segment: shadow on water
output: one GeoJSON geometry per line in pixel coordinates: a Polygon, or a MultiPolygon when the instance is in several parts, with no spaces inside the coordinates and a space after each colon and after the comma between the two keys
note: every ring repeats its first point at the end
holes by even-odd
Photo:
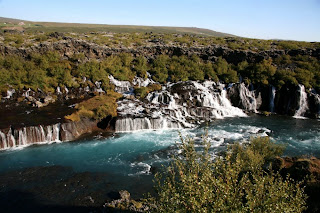
{"type": "Polygon", "coordinates": [[[104,173],[83,172],[79,173],[74,172],[71,168],[59,166],[51,166],[49,167],[36,167],[8,172],[0,174],[0,200],[1,212],[103,212],[115,212],[114,209],[102,209],[103,204],[116,198],[117,192],[124,189],[132,192],[133,199],[142,198],[143,194],[151,190],[152,184],[145,184],[145,180],[138,177],[129,179],[128,177],[120,178],[104,173]]]}
{"type": "Polygon", "coordinates": [[[44,212],[48,213],[59,212],[101,212],[102,210],[101,208],[92,206],[72,206],[43,204],[37,201],[37,196],[32,193],[29,193],[17,190],[13,190],[8,192],[0,192],[0,198],[1,211],[6,213],[27,212],[44,212]]]}
{"type": "Polygon", "coordinates": [[[17,128],[42,124],[40,125],[47,125],[64,122],[64,116],[72,113],[76,110],[72,106],[77,103],[83,99],[71,99],[66,101],[58,101],[49,105],[45,107],[39,108],[33,107],[25,103],[18,104],[9,102],[10,103],[0,103],[0,117],[2,118],[0,121],[0,129],[7,128],[10,126],[17,128]]]}

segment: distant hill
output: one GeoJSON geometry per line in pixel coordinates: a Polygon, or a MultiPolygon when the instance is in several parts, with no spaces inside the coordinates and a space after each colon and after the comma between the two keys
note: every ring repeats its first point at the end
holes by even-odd
{"type": "Polygon", "coordinates": [[[11,27],[23,22],[24,24],[23,26],[27,32],[40,31],[49,32],[53,31],[62,32],[78,32],[82,33],[86,32],[105,31],[118,33],[135,32],[150,33],[148,32],[161,33],[167,33],[188,34],[192,34],[208,36],[225,37],[234,37],[234,35],[229,34],[202,28],[190,27],[177,27],[155,26],[150,26],[128,25],[118,25],[96,24],[68,23],[48,22],[35,22],[16,19],[0,17],[0,28],[11,26],[11,27]]]}

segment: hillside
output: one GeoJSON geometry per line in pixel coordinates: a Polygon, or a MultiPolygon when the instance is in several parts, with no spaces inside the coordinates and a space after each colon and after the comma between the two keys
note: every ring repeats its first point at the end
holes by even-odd
{"type": "Polygon", "coordinates": [[[57,32],[76,32],[80,33],[104,31],[116,33],[133,33],[131,32],[148,33],[152,32],[155,33],[165,33],[172,34],[170,33],[183,34],[189,34],[209,36],[224,37],[233,37],[233,35],[225,33],[215,31],[207,29],[192,27],[178,27],[156,26],[149,26],[127,25],[118,25],[96,24],[70,23],[46,22],[35,22],[8,18],[0,17],[0,28],[11,26],[15,26],[22,22],[26,25],[23,26],[27,32],[33,32],[37,31],[50,32],[56,31],[57,32]]]}

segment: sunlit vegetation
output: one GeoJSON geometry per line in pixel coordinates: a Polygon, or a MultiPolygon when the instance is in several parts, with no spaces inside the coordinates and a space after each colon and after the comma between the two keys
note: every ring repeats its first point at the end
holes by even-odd
{"type": "Polygon", "coordinates": [[[116,100],[122,97],[122,95],[113,91],[108,91],[106,95],[104,95],[96,96],[80,103],[76,105],[76,107],[77,111],[70,115],[65,116],[66,119],[74,121],[80,121],[82,117],[83,118],[89,118],[97,120],[101,120],[106,117],[110,115],[113,117],[117,117],[117,105],[116,100]]]}
{"type": "Polygon", "coordinates": [[[148,94],[149,93],[154,91],[158,91],[162,88],[160,84],[152,84],[146,87],[135,87],[134,91],[136,96],[141,98],[145,98],[148,94]]]}
{"type": "MultiPolygon", "coordinates": [[[[25,58],[15,55],[0,55],[0,86],[2,91],[9,86],[16,89],[29,88],[35,90],[39,88],[47,92],[55,90],[58,86],[72,88],[91,86],[97,81],[102,82],[101,87],[105,90],[113,89],[107,76],[112,75],[119,80],[132,80],[135,75],[147,79],[147,73],[151,73],[152,79],[160,83],[194,80],[210,79],[216,82],[220,81],[225,83],[238,82],[241,75],[244,82],[248,84],[261,84],[266,85],[271,84],[279,88],[292,85],[303,84],[308,88],[314,88],[319,91],[320,87],[320,61],[315,57],[298,55],[294,56],[284,55],[272,59],[268,58],[256,63],[249,63],[245,61],[235,64],[230,63],[225,59],[220,57],[209,60],[205,60],[196,55],[180,56],[158,55],[149,59],[141,55],[136,57],[127,53],[121,53],[97,60],[88,58],[81,52],[64,58],[60,52],[49,51],[43,54],[35,53],[25,58]],[[91,81],[83,81],[84,77],[91,81]]],[[[53,33],[49,31],[44,33],[27,32],[18,34],[4,33],[0,38],[0,43],[18,48],[27,48],[44,42],[51,43],[71,37],[105,46],[116,48],[128,47],[135,48],[139,46],[172,45],[184,47],[202,47],[214,45],[218,45],[236,50],[247,50],[256,52],[266,50],[280,49],[290,50],[312,48],[320,48],[320,42],[309,42],[262,40],[233,37],[216,37],[177,33],[136,33],[123,32],[119,33],[113,32],[75,33],[53,33]]],[[[147,89],[140,89],[142,93],[147,93],[147,89]]]]}
{"type": "Polygon", "coordinates": [[[226,83],[238,82],[241,75],[244,82],[248,84],[259,84],[266,85],[271,84],[279,88],[285,85],[289,86],[292,85],[303,84],[308,88],[320,89],[320,63],[315,57],[298,55],[294,57],[286,55],[273,59],[265,59],[257,63],[250,63],[243,61],[236,65],[228,62],[219,56],[215,61],[204,60],[194,54],[189,57],[184,55],[178,56],[159,55],[152,59],[147,60],[144,56],[133,57],[130,53],[122,53],[110,56],[102,60],[91,60],[83,62],[85,57],[82,53],[73,55],[69,58],[62,57],[58,52],[49,51],[44,54],[35,53],[26,58],[13,55],[0,56],[0,88],[7,88],[9,85],[15,89],[30,88],[36,90],[39,88],[47,92],[54,91],[58,86],[72,88],[85,87],[87,86],[92,87],[96,81],[101,82],[101,87],[105,90],[113,89],[109,82],[108,76],[112,75],[119,80],[126,80],[130,81],[136,76],[146,79],[149,71],[153,80],[160,83],[210,79],[217,82],[220,81],[226,83]],[[83,81],[84,77],[91,81],[83,81]]]}
{"type": "Polygon", "coordinates": [[[73,31],[71,27],[69,31],[62,28],[41,31],[36,31],[37,27],[35,25],[30,32],[29,30],[22,34],[16,34],[4,33],[3,36],[5,44],[10,44],[17,47],[23,46],[28,47],[41,42],[52,42],[57,41],[57,37],[52,35],[52,32],[64,32],[64,36],[88,41],[102,46],[117,47],[131,47],[157,45],[175,45],[188,47],[195,46],[203,46],[220,45],[235,50],[241,50],[260,51],[276,49],[283,50],[293,50],[311,48],[320,48],[320,42],[287,41],[281,40],[264,40],[234,37],[230,37],[226,34],[223,36],[211,36],[208,34],[202,34],[196,31],[193,34],[191,31],[186,33],[175,31],[161,32],[153,31],[150,29],[143,31],[125,31],[121,32],[121,28],[117,31],[110,30],[99,28],[100,30],[88,32],[89,28],[85,28],[85,31],[73,31]]]}
{"type": "Polygon", "coordinates": [[[187,138],[182,140],[180,147],[183,153],[174,157],[172,162],[163,173],[158,173],[155,179],[157,194],[155,198],[151,199],[151,203],[155,206],[155,212],[303,212],[306,208],[306,195],[303,188],[299,182],[295,182],[288,177],[284,178],[278,173],[274,172],[268,165],[269,161],[282,153],[283,147],[274,144],[267,138],[260,138],[254,139],[248,144],[241,145],[237,144],[231,146],[224,156],[217,157],[213,160],[210,154],[210,144],[204,140],[203,147],[201,150],[196,150],[194,140],[187,138]]]}

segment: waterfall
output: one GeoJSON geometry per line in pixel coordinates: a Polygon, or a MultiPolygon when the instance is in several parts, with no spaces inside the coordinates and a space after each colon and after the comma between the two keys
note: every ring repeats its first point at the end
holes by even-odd
{"type": "Polygon", "coordinates": [[[307,94],[305,91],[305,89],[304,85],[299,85],[298,91],[300,95],[299,98],[299,107],[296,111],[294,115],[295,118],[304,118],[303,116],[308,109],[307,94]]]}
{"type": "Polygon", "coordinates": [[[169,121],[165,117],[155,118],[148,118],[146,117],[142,118],[138,118],[124,117],[126,118],[121,118],[117,119],[115,126],[116,132],[129,132],[141,130],[146,130],[167,129],[175,129],[182,128],[180,124],[175,122],[169,121]]]}
{"type": "Polygon", "coordinates": [[[270,112],[274,112],[274,101],[276,93],[276,90],[274,86],[270,85],[270,89],[269,98],[270,98],[269,103],[269,108],[270,112]]]}
{"type": "Polygon", "coordinates": [[[62,94],[61,89],[59,86],[56,88],[56,92],[58,95],[62,94]]]}
{"type": "Polygon", "coordinates": [[[216,85],[217,89],[216,91],[213,87],[213,81],[210,85],[208,81],[202,85],[196,82],[194,82],[195,85],[200,94],[196,96],[197,100],[201,103],[203,107],[209,107],[212,112],[215,116],[212,116],[216,119],[220,119],[226,117],[233,117],[238,116],[242,117],[247,115],[242,111],[242,110],[236,107],[233,107],[230,101],[228,100],[227,95],[224,84],[220,84],[216,85]]]}
{"type": "Polygon", "coordinates": [[[0,132],[0,143],[1,141],[0,145],[0,149],[7,149],[8,148],[7,143],[7,141],[6,134],[1,131],[0,132]]]}
{"type": "Polygon", "coordinates": [[[316,102],[318,110],[318,115],[320,115],[320,95],[319,94],[315,94],[316,102]]]}
{"type": "Polygon", "coordinates": [[[8,90],[7,91],[7,96],[4,98],[10,99],[15,92],[15,89],[10,89],[8,90]]]}
{"type": "Polygon", "coordinates": [[[255,96],[255,92],[253,90],[251,91],[246,87],[244,83],[242,83],[240,84],[239,93],[242,104],[245,109],[245,110],[257,113],[256,107],[257,109],[257,104],[255,96]]]}
{"type": "Polygon", "coordinates": [[[140,77],[135,76],[132,82],[132,84],[135,86],[142,87],[146,87],[150,84],[154,84],[155,82],[151,79],[150,78],[144,79],[140,77]]]}
{"type": "Polygon", "coordinates": [[[21,95],[27,98],[30,96],[31,89],[30,88],[21,95]]]}
{"type": "Polygon", "coordinates": [[[130,82],[128,81],[120,81],[116,79],[111,75],[109,75],[110,84],[111,83],[115,85],[115,91],[121,93],[132,93],[133,89],[130,82]]]}
{"type": "Polygon", "coordinates": [[[206,121],[210,121],[214,119],[221,119],[225,117],[246,116],[246,115],[241,109],[232,106],[231,102],[228,100],[225,85],[221,84],[216,85],[213,81],[207,81],[200,83],[193,81],[186,82],[181,82],[166,85],[166,90],[150,92],[143,101],[136,99],[132,100],[126,99],[118,101],[118,118],[115,127],[116,132],[124,132],[135,131],[145,129],[165,129],[186,127],[188,128],[195,127],[195,123],[200,123],[206,121]]]}
{"type": "Polygon", "coordinates": [[[15,148],[13,147],[23,146],[27,146],[32,144],[41,143],[47,143],[56,142],[60,141],[60,124],[53,124],[55,125],[50,125],[43,127],[42,125],[36,126],[24,127],[20,129],[15,129],[9,128],[6,133],[4,130],[0,131],[0,149],[15,148]]]}

